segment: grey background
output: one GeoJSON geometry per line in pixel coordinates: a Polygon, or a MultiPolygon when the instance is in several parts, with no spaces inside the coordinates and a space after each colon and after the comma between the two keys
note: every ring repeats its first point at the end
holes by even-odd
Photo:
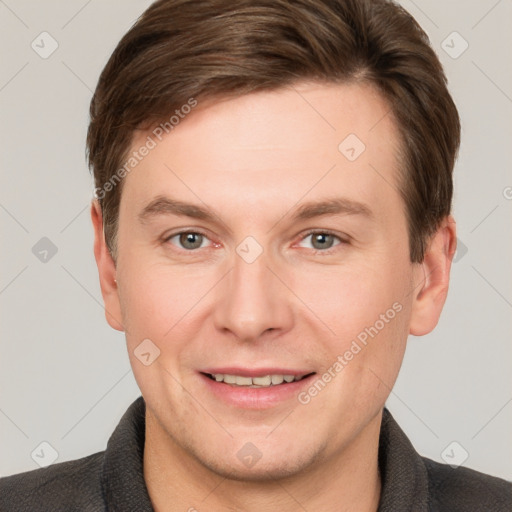
{"type": "MultiPolygon", "coordinates": [[[[93,249],[93,233],[88,211],[94,185],[85,163],[84,145],[90,99],[100,72],[118,41],[149,4],[149,0],[76,0],[70,1],[0,0],[1,73],[0,77],[1,149],[0,221],[2,236],[0,287],[1,326],[0,373],[0,476],[38,468],[34,452],[52,458],[53,450],[39,443],[48,442],[58,454],[57,462],[78,458],[104,449],[110,435],[127,407],[140,393],[132,375],[122,333],[112,330],[105,321],[93,249]],[[60,46],[45,60],[30,47],[43,30],[49,32],[60,46]],[[42,237],[50,238],[58,252],[43,263],[31,250],[42,237]]],[[[433,333],[420,339],[411,336],[402,369],[387,405],[420,453],[441,462],[447,452],[456,463],[469,454],[463,465],[512,480],[512,400],[511,371],[512,249],[511,224],[512,194],[511,155],[512,73],[510,63],[512,4],[510,0],[439,1],[403,0],[403,4],[426,30],[445,67],[463,122],[463,142],[455,174],[454,212],[462,247],[453,266],[451,288],[440,323],[433,333]],[[455,30],[470,46],[456,59],[464,44],[455,30]]]]}

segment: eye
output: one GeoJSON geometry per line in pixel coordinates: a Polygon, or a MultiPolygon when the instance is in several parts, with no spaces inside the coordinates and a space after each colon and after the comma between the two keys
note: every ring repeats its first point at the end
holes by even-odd
{"type": "Polygon", "coordinates": [[[312,248],[316,251],[323,252],[327,252],[335,246],[347,242],[340,237],[329,232],[323,231],[313,231],[308,233],[302,238],[301,243],[311,237],[311,242],[312,248]],[[333,243],[337,239],[339,243],[333,243]]]}
{"type": "Polygon", "coordinates": [[[170,242],[174,245],[178,244],[171,242],[173,239],[177,239],[179,245],[186,250],[190,251],[201,248],[205,240],[208,240],[205,234],[193,231],[184,231],[171,235],[165,239],[165,242],[170,242]]]}
{"type": "MultiPolygon", "coordinates": [[[[194,231],[183,231],[169,235],[164,241],[169,242],[187,251],[193,251],[207,246],[206,241],[209,240],[205,234],[194,231]],[[174,238],[178,241],[173,242],[174,238]]],[[[327,231],[317,231],[308,232],[301,240],[300,245],[309,238],[311,238],[311,248],[316,252],[327,252],[334,247],[341,244],[347,243],[347,241],[342,239],[341,237],[327,231]],[[337,239],[338,243],[334,243],[337,239]]]]}

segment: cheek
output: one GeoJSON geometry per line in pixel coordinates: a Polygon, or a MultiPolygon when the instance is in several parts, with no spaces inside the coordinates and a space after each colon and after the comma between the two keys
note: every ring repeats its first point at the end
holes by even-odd
{"type": "Polygon", "coordinates": [[[321,319],[334,336],[341,341],[355,336],[365,328],[380,322],[381,315],[385,316],[384,321],[403,314],[395,315],[397,309],[404,309],[410,282],[407,266],[401,266],[401,271],[396,270],[401,264],[390,258],[383,261],[373,261],[350,265],[310,267],[294,274],[291,287],[295,292],[315,315],[311,318],[321,319]]]}
{"type": "MultiPolygon", "coordinates": [[[[410,267],[404,257],[402,262],[390,255],[348,267],[327,267],[321,271],[302,273],[308,277],[298,293],[316,316],[311,317],[316,329],[320,326],[317,317],[331,330],[318,338],[325,352],[323,371],[334,373],[336,377],[332,390],[337,390],[328,400],[333,400],[334,408],[340,399],[348,408],[358,404],[362,411],[383,403],[395,381],[402,361],[407,339],[410,314],[410,267]]],[[[301,280],[296,280],[297,287],[301,280]]]]}
{"type": "Polygon", "coordinates": [[[196,280],[187,278],[187,274],[173,272],[163,266],[137,264],[136,257],[130,266],[125,259],[119,270],[119,281],[123,283],[120,289],[121,306],[124,324],[126,328],[126,342],[131,364],[135,378],[139,386],[147,396],[160,396],[166,388],[179,396],[180,390],[174,379],[181,380],[180,368],[183,356],[189,347],[190,333],[186,334],[187,323],[193,315],[193,308],[203,294],[196,280]],[[145,353],[150,354],[146,361],[147,365],[143,362],[145,353]]]}
{"type": "Polygon", "coordinates": [[[184,332],[191,321],[197,321],[197,315],[201,313],[202,300],[218,279],[216,270],[212,268],[206,270],[197,268],[171,265],[167,262],[153,261],[151,257],[145,258],[143,254],[139,256],[134,252],[120,263],[118,272],[119,280],[123,284],[120,288],[120,297],[123,320],[126,327],[128,343],[133,344],[145,338],[150,338],[167,351],[170,344],[178,350],[179,340],[183,338],[189,339],[190,335],[184,332]]]}

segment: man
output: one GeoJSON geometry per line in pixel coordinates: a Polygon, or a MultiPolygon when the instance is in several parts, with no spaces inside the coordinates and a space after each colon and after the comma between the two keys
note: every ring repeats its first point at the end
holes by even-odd
{"type": "Polygon", "coordinates": [[[104,452],[0,480],[0,510],[242,511],[505,511],[512,505],[512,489],[508,482],[464,468],[453,468],[419,457],[384,405],[399,372],[408,335],[425,335],[436,326],[447,294],[451,263],[456,243],[455,220],[451,217],[452,171],[459,143],[460,123],[439,62],[418,24],[397,5],[383,0],[215,1],[161,0],[153,4],[122,39],[102,73],[92,103],[87,144],[96,187],[91,212],[95,233],[94,247],[107,321],[113,328],[125,332],[131,364],[142,396],[129,407],[104,452]]]}

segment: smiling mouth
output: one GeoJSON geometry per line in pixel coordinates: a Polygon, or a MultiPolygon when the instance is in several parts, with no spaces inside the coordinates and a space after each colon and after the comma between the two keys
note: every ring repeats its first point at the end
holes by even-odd
{"type": "Polygon", "coordinates": [[[234,387],[259,388],[268,388],[268,387],[284,385],[299,381],[314,374],[315,372],[312,373],[301,375],[274,374],[257,377],[251,377],[228,374],[214,374],[204,373],[202,374],[217,382],[227,384],[234,387]]]}

